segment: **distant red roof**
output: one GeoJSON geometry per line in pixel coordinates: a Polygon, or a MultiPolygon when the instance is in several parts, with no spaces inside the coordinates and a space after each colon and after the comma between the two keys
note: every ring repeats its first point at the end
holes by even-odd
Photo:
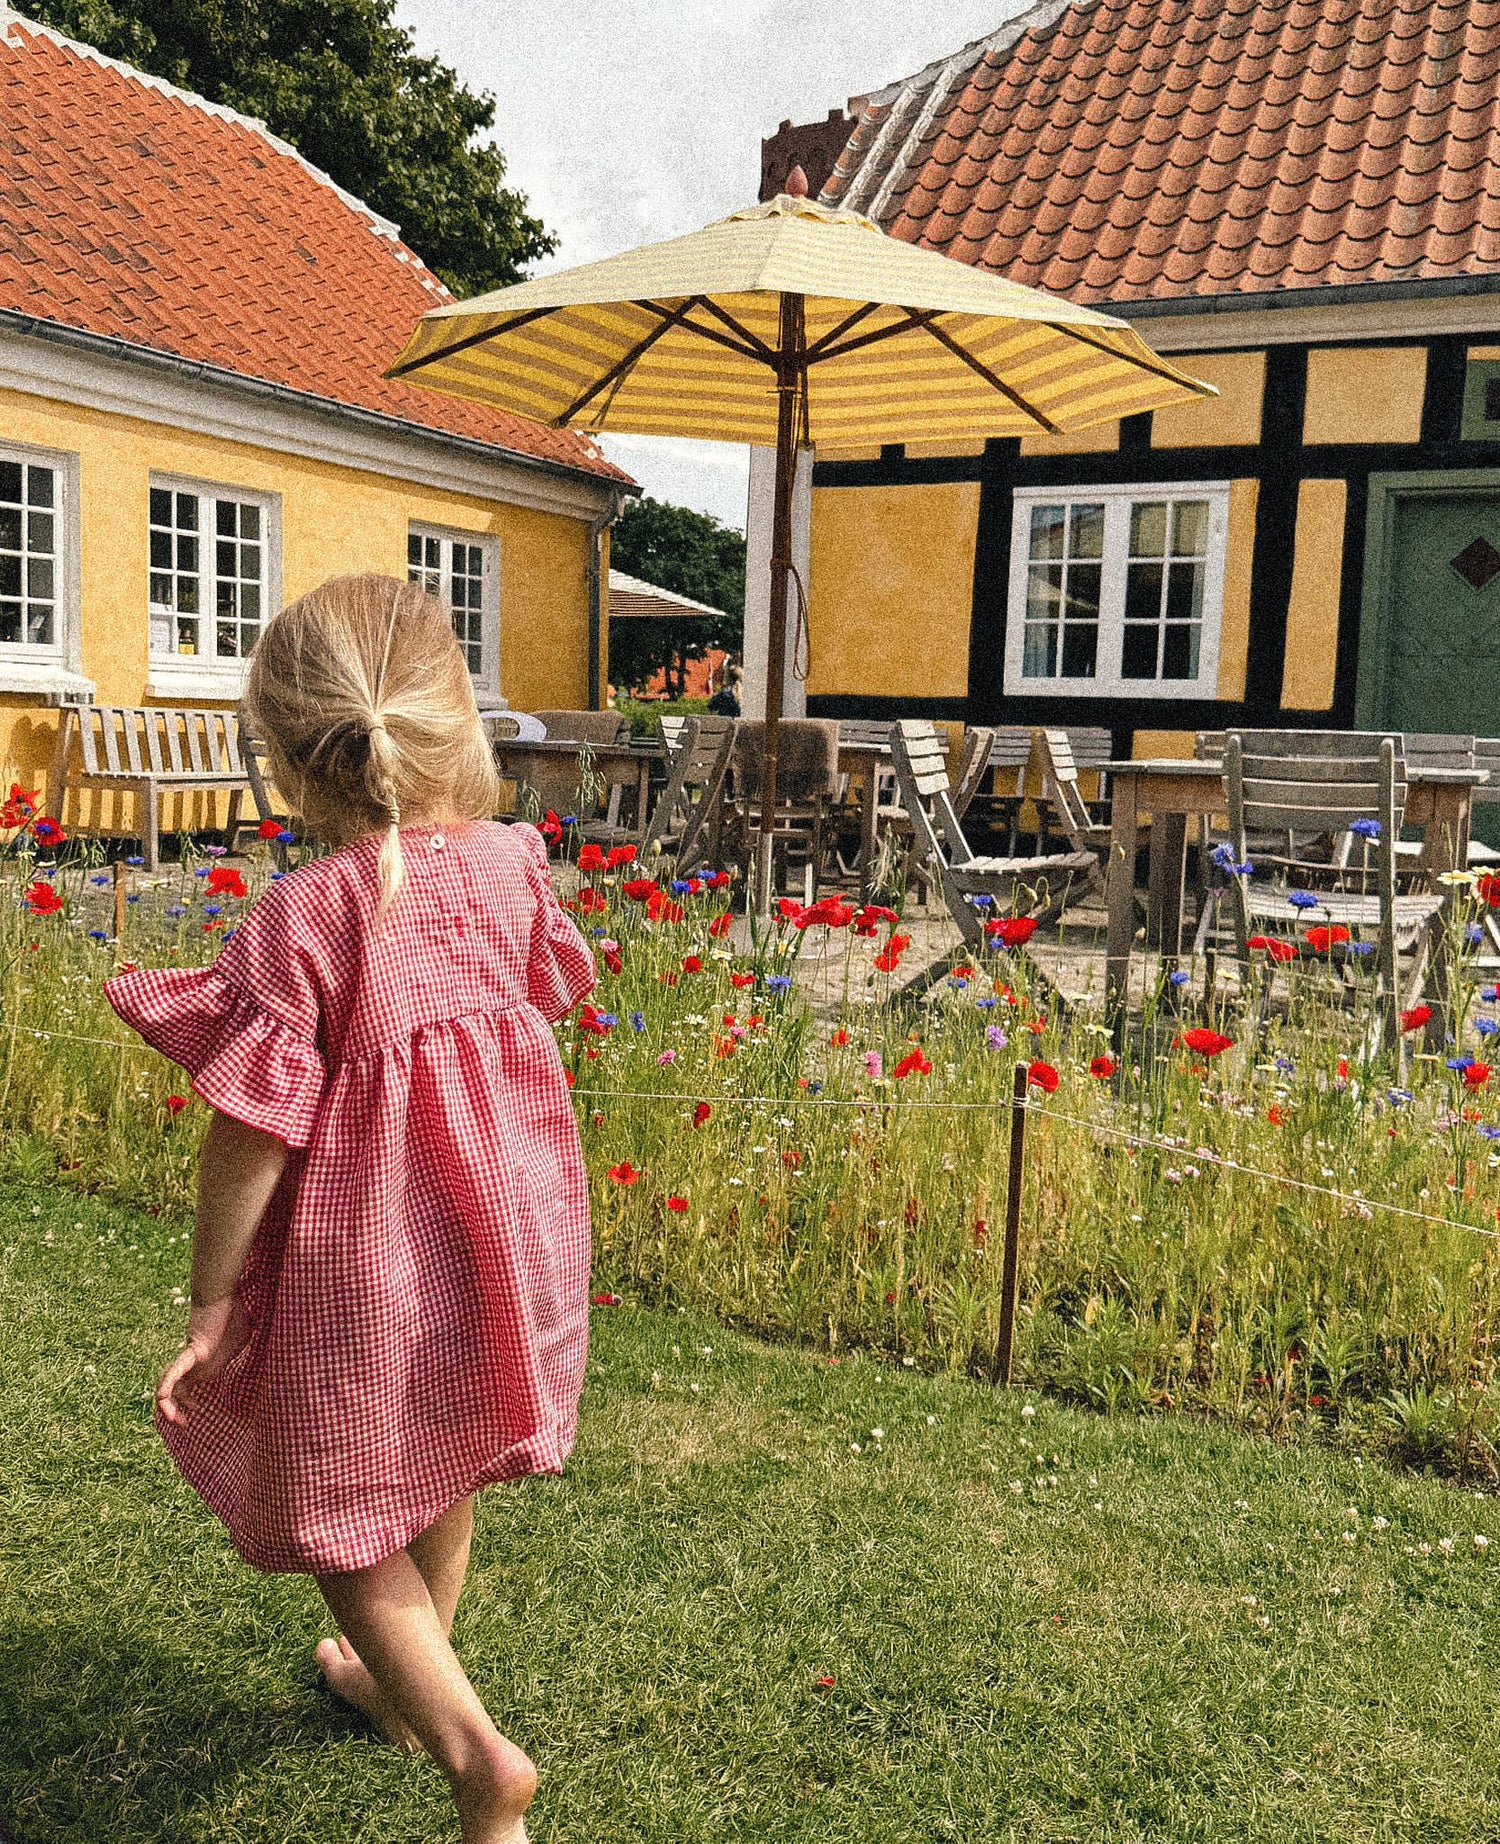
{"type": "Polygon", "coordinates": [[[1118,303],[1343,284],[1440,280],[1500,272],[1500,0],[1044,0],[996,32],[869,99],[822,196],[871,214],[892,234],[1077,301],[1118,303]]]}
{"type": "Polygon", "coordinates": [[[0,0],[0,307],[209,365],[420,426],[612,479],[629,480],[585,437],[382,377],[422,313],[452,298],[391,227],[253,121],[122,65],[6,11],[0,0]]]}

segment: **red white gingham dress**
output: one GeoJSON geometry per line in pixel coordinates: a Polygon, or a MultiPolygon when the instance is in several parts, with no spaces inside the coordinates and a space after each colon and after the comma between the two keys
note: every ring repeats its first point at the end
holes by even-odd
{"type": "Polygon", "coordinates": [[[401,1549],[463,1496],[486,1483],[561,1468],[573,1442],[586,1353],[590,1240],[587,1186],[572,1106],[551,1029],[594,985],[591,953],[551,892],[545,845],[534,828],[476,823],[448,833],[403,831],[407,884],[377,929],[379,839],[360,841],[271,885],[209,968],[133,971],[107,982],[110,1003],[150,1044],[189,1070],[195,1090],[213,1109],[283,1140],[292,1152],[251,1248],[237,1291],[253,1329],[247,1348],[188,1398],[185,1425],[157,1424],[180,1470],[227,1526],[243,1558],[265,1571],[340,1572],[363,1568],[401,1549]]]}

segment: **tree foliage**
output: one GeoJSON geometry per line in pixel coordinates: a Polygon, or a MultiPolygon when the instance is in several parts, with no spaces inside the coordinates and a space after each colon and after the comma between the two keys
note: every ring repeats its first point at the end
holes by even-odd
{"type": "Polygon", "coordinates": [[[526,196],[504,186],[505,160],[498,146],[477,138],[495,122],[495,100],[465,88],[452,68],[415,52],[411,35],[394,23],[394,0],[20,0],[20,10],[70,36],[219,103],[258,118],[346,189],[401,226],[403,237],[459,296],[520,280],[526,264],[554,249],[555,241],[529,209],[526,196]]]}
{"type": "Polygon", "coordinates": [[[743,535],[708,515],[646,497],[630,503],[611,534],[611,565],[642,580],[723,611],[721,615],[677,619],[629,618],[610,622],[610,673],[617,685],[642,688],[659,671],[676,673],[679,693],[687,661],[701,658],[713,647],[737,655],[742,647],[746,544],[743,535]]]}

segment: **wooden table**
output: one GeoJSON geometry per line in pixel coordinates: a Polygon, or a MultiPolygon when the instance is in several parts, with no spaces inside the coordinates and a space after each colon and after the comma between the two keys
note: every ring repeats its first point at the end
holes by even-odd
{"type": "Polygon", "coordinates": [[[840,774],[860,779],[862,787],[860,811],[860,844],[857,862],[860,900],[869,902],[871,883],[878,854],[878,815],[880,770],[891,765],[891,751],[888,743],[841,741],[838,750],[838,767],[840,774]]]}
{"type": "Polygon", "coordinates": [[[588,744],[573,740],[550,738],[533,742],[517,738],[496,740],[493,748],[500,774],[515,781],[556,780],[560,765],[577,761],[586,750],[595,773],[610,790],[634,789],[634,817],[639,828],[644,826],[649,808],[650,779],[653,765],[665,761],[665,749],[658,739],[645,743],[588,744]]]}
{"type": "MultiPolygon", "coordinates": [[[[1108,922],[1105,983],[1111,1025],[1118,1039],[1125,1015],[1131,950],[1135,933],[1134,867],[1137,832],[1142,812],[1152,816],[1149,859],[1147,936],[1159,942],[1164,963],[1173,964],[1180,958],[1188,820],[1227,812],[1222,763],[1214,760],[1144,759],[1105,762],[1099,769],[1111,782],[1111,841],[1107,888],[1108,922]]],[[[1423,828],[1423,848],[1418,864],[1432,875],[1465,865],[1473,788],[1488,781],[1488,771],[1415,767],[1408,768],[1404,823],[1423,828]]],[[[1438,986],[1445,991],[1445,975],[1438,967],[1438,986]]]]}

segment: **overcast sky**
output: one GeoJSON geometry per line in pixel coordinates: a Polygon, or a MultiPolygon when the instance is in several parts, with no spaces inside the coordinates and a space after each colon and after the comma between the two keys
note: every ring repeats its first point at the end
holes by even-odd
{"type": "MultiPolygon", "coordinates": [[[[509,161],[509,175],[561,243],[545,268],[568,266],[690,231],[756,198],[761,142],[782,120],[817,121],[852,95],[874,90],[993,30],[1021,7],[1021,0],[816,0],[418,0],[398,0],[398,17],[416,36],[418,47],[454,66],[467,84],[497,97],[496,137],[509,161]]],[[[615,436],[606,445],[649,492],[744,526],[746,450],[734,446],[615,436]]]]}

